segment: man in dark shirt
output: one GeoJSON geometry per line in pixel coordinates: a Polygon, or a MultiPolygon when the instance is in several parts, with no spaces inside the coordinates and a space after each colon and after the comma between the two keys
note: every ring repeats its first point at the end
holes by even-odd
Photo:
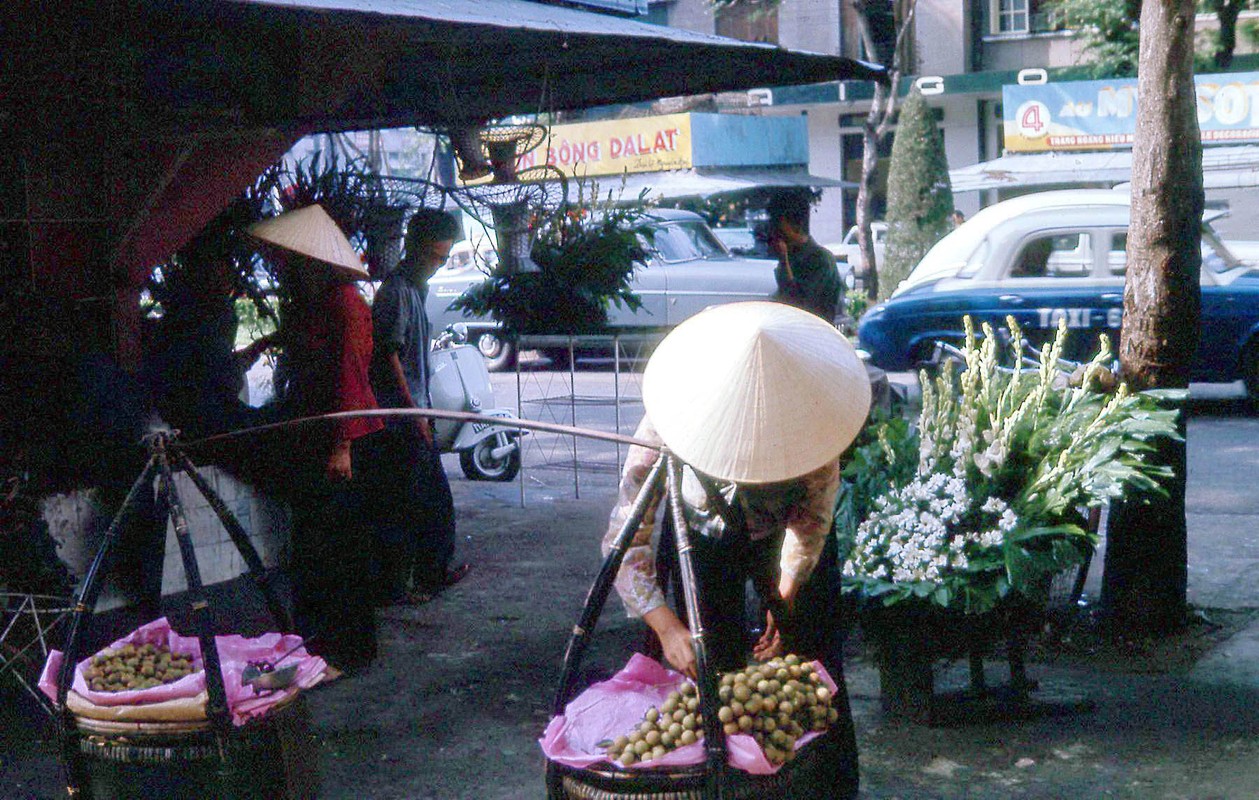
{"type": "Polygon", "coordinates": [[[767,209],[769,218],[769,244],[779,261],[774,273],[778,286],[776,299],[809,311],[833,324],[842,310],[842,285],[833,255],[814,241],[809,234],[809,199],[803,192],[782,192],[773,197],[767,209]]]}
{"type": "MultiPolygon", "coordinates": [[[[456,540],[453,500],[429,419],[408,417],[390,420],[386,430],[384,453],[380,456],[380,480],[391,499],[384,513],[385,522],[377,527],[378,560],[381,570],[378,602],[421,602],[462,578],[468,566],[450,567],[456,540]]],[[[461,232],[457,220],[445,212],[420,208],[408,224],[404,257],[376,291],[372,306],[375,351],[371,378],[382,408],[426,408],[431,406],[429,352],[431,331],[425,308],[428,279],[447,261],[451,247],[461,232]]]]}

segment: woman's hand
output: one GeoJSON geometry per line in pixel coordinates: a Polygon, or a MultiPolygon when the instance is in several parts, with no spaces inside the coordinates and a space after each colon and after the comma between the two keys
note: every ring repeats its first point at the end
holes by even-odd
{"type": "Polygon", "coordinates": [[[694,680],[697,675],[697,665],[693,642],[690,632],[671,609],[666,606],[661,606],[646,613],[643,618],[656,634],[660,642],[666,659],[673,668],[694,680]]]}
{"type": "Polygon", "coordinates": [[[326,467],[326,478],[333,482],[340,482],[352,480],[351,444],[349,440],[337,443],[329,457],[326,467]]]}
{"type": "Polygon", "coordinates": [[[753,646],[753,657],[759,661],[765,661],[778,656],[782,654],[784,649],[781,633],[778,628],[772,612],[767,610],[766,615],[766,624],[763,634],[753,646]]]}

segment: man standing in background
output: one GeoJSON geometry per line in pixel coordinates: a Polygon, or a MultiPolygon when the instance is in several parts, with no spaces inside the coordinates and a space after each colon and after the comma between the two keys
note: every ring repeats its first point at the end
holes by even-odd
{"type": "MultiPolygon", "coordinates": [[[[455,515],[450,487],[434,440],[432,424],[428,418],[400,417],[388,420],[379,476],[389,500],[376,534],[377,556],[380,572],[377,600],[382,604],[426,602],[443,589],[459,581],[468,573],[468,564],[450,568],[455,548],[455,515]]],[[[462,233],[458,221],[448,213],[421,207],[408,223],[403,258],[376,292],[372,307],[375,347],[372,378],[381,408],[430,408],[430,325],[425,309],[428,279],[447,261],[453,243],[462,233]]]]}
{"type": "Polygon", "coordinates": [[[833,325],[842,310],[842,285],[833,255],[814,241],[809,233],[810,200],[806,193],[782,191],[773,197],[768,206],[770,250],[777,255],[779,263],[775,271],[778,289],[775,299],[811,312],[833,325]]]}

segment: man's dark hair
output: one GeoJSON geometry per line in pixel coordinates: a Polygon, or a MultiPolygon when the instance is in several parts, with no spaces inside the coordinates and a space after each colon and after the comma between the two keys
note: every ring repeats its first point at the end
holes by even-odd
{"type": "Polygon", "coordinates": [[[781,219],[791,223],[804,232],[808,232],[810,215],[810,200],[805,192],[782,191],[775,194],[770,200],[767,207],[767,213],[771,226],[781,219]]]}
{"type": "Polygon", "coordinates": [[[434,209],[420,208],[414,214],[408,224],[405,241],[406,249],[410,251],[415,248],[431,242],[450,240],[457,241],[463,238],[461,225],[457,219],[450,213],[434,209]]]}

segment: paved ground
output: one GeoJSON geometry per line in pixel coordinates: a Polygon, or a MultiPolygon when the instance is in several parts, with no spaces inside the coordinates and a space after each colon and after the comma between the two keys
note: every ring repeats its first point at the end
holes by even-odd
{"type": "MultiPolygon", "coordinates": [[[[856,639],[851,643],[848,671],[863,766],[863,797],[874,799],[1120,798],[1240,800],[1259,797],[1259,622],[1259,582],[1250,577],[1259,554],[1259,500],[1251,487],[1259,469],[1259,420],[1227,395],[1207,395],[1190,427],[1190,594],[1207,618],[1175,643],[1098,650],[1084,632],[1041,653],[1030,669],[1046,700],[1090,700],[1093,710],[1028,721],[989,722],[934,728],[889,721],[879,711],[878,675],[856,639]]],[[[383,616],[383,659],[369,673],[319,689],[311,697],[326,798],[515,800],[542,797],[542,762],[536,739],[547,721],[563,649],[598,564],[597,546],[613,496],[613,475],[597,469],[582,479],[580,500],[573,497],[572,473],[552,468],[526,471],[524,508],[519,487],[453,480],[460,517],[461,556],[475,563],[473,574],[455,590],[424,607],[391,610],[383,616]]],[[[51,747],[39,738],[39,725],[13,705],[0,709],[0,798],[64,797],[51,747]]],[[[587,665],[591,679],[616,670],[640,641],[642,632],[625,620],[614,600],[603,617],[587,665]]],[[[940,671],[940,685],[960,685],[965,670],[955,666],[940,671]]],[[[1000,663],[987,665],[993,681],[1000,677],[1000,663]]],[[[1095,592],[1100,568],[1093,571],[1089,592],[1095,592]]]]}

